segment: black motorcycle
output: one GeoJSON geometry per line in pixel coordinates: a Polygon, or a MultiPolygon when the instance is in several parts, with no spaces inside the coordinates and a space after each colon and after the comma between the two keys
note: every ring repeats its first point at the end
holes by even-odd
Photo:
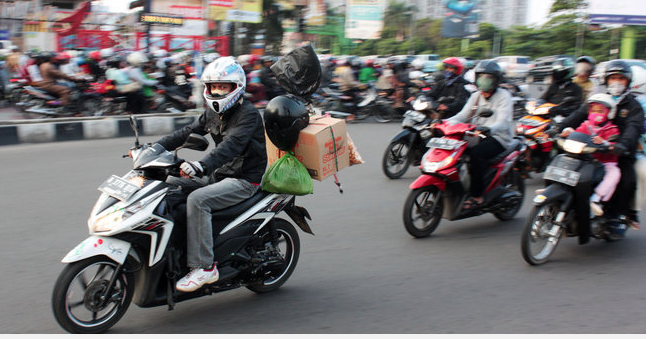
{"type": "Polygon", "coordinates": [[[543,189],[539,190],[533,201],[535,205],[529,216],[521,237],[521,252],[525,261],[533,266],[546,263],[562,238],[587,234],[598,239],[603,239],[610,242],[622,239],[628,227],[622,220],[590,215],[587,198],[591,195],[593,188],[602,180],[604,173],[603,165],[590,155],[596,152],[603,152],[608,151],[605,147],[592,143],[590,136],[579,132],[572,132],[566,139],[558,138],[557,143],[564,153],[557,155],[547,167],[543,177],[548,185],[543,189]],[[582,220],[589,220],[589,230],[580,229],[579,225],[582,220]]]}
{"type": "Polygon", "coordinates": [[[410,165],[419,166],[422,157],[428,149],[426,145],[429,140],[432,136],[432,132],[429,127],[431,122],[438,117],[435,109],[436,103],[427,96],[420,96],[412,102],[413,110],[410,110],[403,114],[402,131],[395,135],[383,154],[382,167],[383,171],[388,178],[393,179],[399,178],[406,173],[410,165]]]}

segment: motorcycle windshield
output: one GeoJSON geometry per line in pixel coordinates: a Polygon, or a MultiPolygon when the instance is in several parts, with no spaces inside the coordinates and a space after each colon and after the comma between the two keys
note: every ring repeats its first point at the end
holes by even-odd
{"type": "Polygon", "coordinates": [[[161,167],[170,166],[175,164],[174,157],[172,153],[168,151],[161,145],[156,143],[149,147],[148,147],[141,152],[134,161],[134,168],[139,168],[154,164],[161,167]]]}

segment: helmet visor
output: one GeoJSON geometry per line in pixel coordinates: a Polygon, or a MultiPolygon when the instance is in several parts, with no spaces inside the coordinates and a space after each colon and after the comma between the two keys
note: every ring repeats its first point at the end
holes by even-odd
{"type": "Polygon", "coordinates": [[[205,84],[205,93],[207,97],[214,100],[218,100],[222,99],[226,97],[234,91],[237,87],[236,83],[228,82],[212,82],[205,84]]]}

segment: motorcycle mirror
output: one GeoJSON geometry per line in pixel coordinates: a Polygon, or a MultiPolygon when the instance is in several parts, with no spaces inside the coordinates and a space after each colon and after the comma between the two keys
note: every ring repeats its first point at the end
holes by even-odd
{"type": "Polygon", "coordinates": [[[209,142],[204,136],[195,133],[191,133],[185,142],[180,148],[185,148],[200,151],[204,151],[208,148],[209,142]]]}
{"type": "Polygon", "coordinates": [[[138,124],[137,119],[132,113],[129,118],[131,127],[134,132],[136,140],[135,141],[135,147],[138,148],[140,147],[138,131],[138,124]]]}

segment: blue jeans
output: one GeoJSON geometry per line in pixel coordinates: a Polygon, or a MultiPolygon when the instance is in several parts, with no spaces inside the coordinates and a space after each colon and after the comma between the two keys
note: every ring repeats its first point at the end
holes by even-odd
{"type": "Polygon", "coordinates": [[[197,178],[189,178],[168,177],[167,183],[189,188],[197,188],[189,194],[187,201],[187,264],[189,268],[211,268],[214,262],[212,224],[212,211],[220,210],[237,204],[253,196],[259,187],[245,180],[232,178],[227,178],[211,184],[209,177],[197,178]]]}

